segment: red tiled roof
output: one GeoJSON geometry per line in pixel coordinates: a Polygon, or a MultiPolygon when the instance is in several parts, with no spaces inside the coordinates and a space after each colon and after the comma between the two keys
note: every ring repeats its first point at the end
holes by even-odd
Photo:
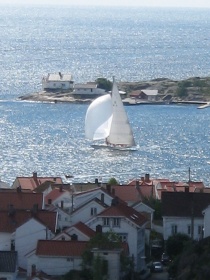
{"type": "Polygon", "coordinates": [[[134,209],[124,204],[119,203],[116,205],[112,206],[108,208],[103,211],[98,215],[96,216],[103,217],[125,217],[127,218],[137,225],[140,226],[141,226],[148,221],[147,220],[142,214],[138,212],[134,209]]]}
{"type": "Polygon", "coordinates": [[[18,210],[9,216],[8,211],[0,211],[0,232],[8,232],[12,233],[13,232],[20,226],[32,218],[34,218],[46,226],[53,232],[55,232],[56,225],[57,213],[55,212],[49,212],[44,210],[38,211],[39,212],[35,213],[32,211],[18,210]]]}
{"type": "Polygon", "coordinates": [[[60,197],[62,195],[66,192],[67,192],[67,191],[61,188],[54,188],[50,193],[46,195],[45,200],[45,204],[48,204],[48,200],[51,199],[51,201],[53,201],[60,197]]]}
{"type": "Polygon", "coordinates": [[[34,176],[30,177],[19,177],[15,178],[18,180],[19,186],[21,186],[21,189],[29,189],[33,190],[37,188],[40,185],[47,181],[51,181],[53,183],[61,184],[63,183],[61,177],[37,177],[34,176]]]}
{"type": "Polygon", "coordinates": [[[38,205],[38,209],[42,209],[43,199],[43,195],[42,193],[22,192],[10,192],[3,191],[5,192],[0,192],[0,210],[9,210],[10,205],[14,205],[12,206],[16,209],[23,209],[27,210],[32,209],[34,205],[38,205]]]}
{"type": "Polygon", "coordinates": [[[136,185],[123,185],[111,186],[112,192],[112,194],[114,189],[114,194],[122,200],[128,202],[132,202],[134,203],[138,201],[143,201],[141,200],[145,197],[152,197],[153,195],[153,186],[151,185],[147,185],[143,184],[136,187],[136,185]]]}
{"type": "Polygon", "coordinates": [[[82,253],[86,250],[88,243],[89,242],[83,241],[71,241],[53,240],[39,240],[37,244],[36,253],[36,255],[43,256],[50,256],[69,257],[81,257],[82,253]]]}
{"type": "Polygon", "coordinates": [[[88,227],[88,226],[81,222],[80,222],[76,223],[76,224],[71,227],[73,227],[77,228],[79,231],[83,233],[87,236],[91,238],[92,237],[95,235],[95,231],[88,227]]]}

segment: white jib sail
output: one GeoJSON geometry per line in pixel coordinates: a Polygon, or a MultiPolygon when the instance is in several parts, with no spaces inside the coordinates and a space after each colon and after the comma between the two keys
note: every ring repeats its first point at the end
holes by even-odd
{"type": "Polygon", "coordinates": [[[119,93],[117,85],[114,79],[113,80],[113,84],[111,97],[112,99],[112,106],[113,114],[111,126],[109,135],[107,138],[107,142],[112,145],[121,145],[129,147],[135,146],[135,142],[132,130],[130,126],[126,111],[125,110],[121,97],[119,93]]]}
{"type": "Polygon", "coordinates": [[[87,139],[94,140],[104,139],[109,135],[110,127],[112,119],[112,103],[110,94],[106,94],[95,99],[90,105],[87,110],[85,120],[85,135],[87,139]]]}

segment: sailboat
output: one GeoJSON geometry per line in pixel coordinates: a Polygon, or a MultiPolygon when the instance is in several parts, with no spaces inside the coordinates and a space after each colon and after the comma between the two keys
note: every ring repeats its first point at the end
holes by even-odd
{"type": "Polygon", "coordinates": [[[128,117],[123,104],[115,79],[113,77],[113,84],[111,94],[107,94],[99,97],[94,100],[90,105],[87,110],[85,120],[85,135],[87,139],[94,140],[105,140],[106,147],[117,149],[125,149],[130,148],[135,146],[135,142],[133,133],[129,122],[128,117]]]}

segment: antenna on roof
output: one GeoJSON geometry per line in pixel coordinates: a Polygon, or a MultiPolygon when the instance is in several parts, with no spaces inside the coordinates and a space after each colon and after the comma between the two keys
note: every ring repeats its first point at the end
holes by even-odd
{"type": "Polygon", "coordinates": [[[188,171],[189,173],[189,184],[191,180],[190,175],[190,166],[188,171]]]}

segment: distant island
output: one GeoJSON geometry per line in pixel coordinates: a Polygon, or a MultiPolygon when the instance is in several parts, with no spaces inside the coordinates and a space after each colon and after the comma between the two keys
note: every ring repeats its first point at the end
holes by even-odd
{"type": "MultiPolygon", "coordinates": [[[[177,103],[182,102],[200,104],[210,101],[210,77],[193,77],[183,80],[173,80],[165,78],[159,78],[148,81],[130,82],[119,82],[118,84],[119,90],[126,92],[126,98],[129,98],[131,93],[137,91],[146,90],[158,90],[158,101],[171,102],[177,103]]],[[[60,102],[83,103],[90,103],[92,100],[92,98],[81,98],[74,95],[72,91],[64,91],[42,91],[25,95],[19,97],[20,100],[24,100],[40,102],[53,102],[55,103],[60,102]]]]}

